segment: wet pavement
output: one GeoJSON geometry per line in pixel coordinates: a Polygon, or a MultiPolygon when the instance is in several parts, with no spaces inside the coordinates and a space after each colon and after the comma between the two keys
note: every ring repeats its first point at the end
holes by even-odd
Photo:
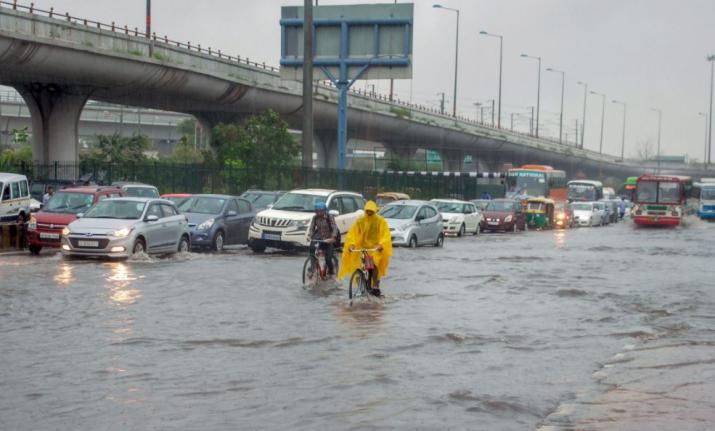
{"type": "Polygon", "coordinates": [[[58,255],[0,257],[0,430],[253,429],[388,429],[591,430],[713,429],[715,415],[715,225],[694,222],[689,227],[667,230],[635,229],[629,222],[603,228],[487,235],[447,240],[444,248],[397,249],[383,289],[386,300],[349,305],[345,284],[307,289],[299,283],[304,256],[281,253],[254,255],[241,248],[219,255],[199,254],[118,262],[64,260],[58,255]]]}

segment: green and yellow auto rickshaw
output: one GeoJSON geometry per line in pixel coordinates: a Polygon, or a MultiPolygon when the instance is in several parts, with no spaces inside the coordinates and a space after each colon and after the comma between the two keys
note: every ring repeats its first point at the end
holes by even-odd
{"type": "Polygon", "coordinates": [[[525,205],[526,220],[529,227],[539,229],[549,229],[553,227],[554,217],[554,210],[555,204],[554,200],[546,198],[527,198],[525,205]]]}

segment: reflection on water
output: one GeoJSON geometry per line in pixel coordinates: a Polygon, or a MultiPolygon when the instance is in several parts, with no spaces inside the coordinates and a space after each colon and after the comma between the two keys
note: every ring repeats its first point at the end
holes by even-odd
{"type": "Polygon", "coordinates": [[[363,301],[356,301],[351,304],[340,301],[335,308],[335,314],[337,319],[357,336],[364,337],[373,334],[382,330],[384,322],[383,316],[385,309],[383,303],[379,300],[368,299],[363,301]]]}
{"type": "Polygon", "coordinates": [[[554,230],[554,236],[556,248],[559,249],[563,248],[566,244],[566,231],[563,229],[556,229],[558,230],[554,230]]]}
{"type": "Polygon", "coordinates": [[[58,266],[58,272],[54,277],[54,281],[60,286],[69,286],[75,279],[73,275],[73,266],[66,262],[64,262],[58,266]]]}
{"type": "Polygon", "coordinates": [[[141,291],[131,286],[132,282],[144,277],[137,277],[124,262],[113,262],[106,264],[111,267],[111,272],[106,276],[107,286],[110,290],[110,296],[111,300],[118,304],[127,305],[134,304],[141,296],[141,291]]]}

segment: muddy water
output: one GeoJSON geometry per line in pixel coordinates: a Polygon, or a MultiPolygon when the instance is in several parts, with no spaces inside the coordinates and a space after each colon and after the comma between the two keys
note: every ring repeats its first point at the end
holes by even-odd
{"type": "Polygon", "coordinates": [[[165,259],[146,258],[125,262],[66,261],[52,255],[0,257],[0,429],[220,429],[588,429],[654,429],[654,423],[680,429],[711,429],[715,421],[715,290],[715,225],[695,223],[688,228],[671,230],[634,230],[630,224],[562,232],[533,232],[447,240],[444,249],[397,250],[384,289],[386,300],[349,306],[343,286],[306,289],[299,284],[303,256],[277,253],[255,256],[241,248],[221,255],[195,254],[165,259]]]}

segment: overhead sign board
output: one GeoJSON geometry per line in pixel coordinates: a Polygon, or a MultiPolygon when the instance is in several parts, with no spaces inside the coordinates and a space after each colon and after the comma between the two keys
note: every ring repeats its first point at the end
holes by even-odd
{"type": "MultiPolygon", "coordinates": [[[[366,4],[364,5],[341,5],[319,6],[314,8],[314,74],[313,79],[320,80],[326,79],[326,72],[335,77],[346,76],[340,71],[341,64],[347,68],[347,79],[408,79],[412,77],[412,50],[413,4],[366,4]]],[[[303,7],[287,6],[281,9],[281,78],[286,79],[301,80],[303,59],[303,7]]]]}

